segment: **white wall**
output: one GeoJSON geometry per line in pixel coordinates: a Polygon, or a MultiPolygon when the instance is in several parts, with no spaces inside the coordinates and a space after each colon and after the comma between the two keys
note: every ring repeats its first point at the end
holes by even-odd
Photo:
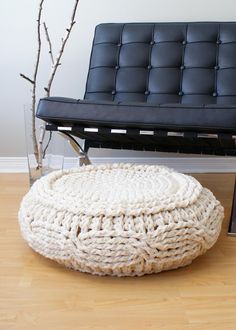
{"type": "MultiPolygon", "coordinates": [[[[101,22],[133,22],[138,21],[142,22],[149,21],[155,22],[162,21],[198,21],[207,20],[236,21],[236,0],[200,0],[196,1],[184,0],[80,0],[77,22],[67,48],[52,91],[53,95],[65,96],[79,98],[83,97],[93,33],[95,25],[101,22]]],[[[30,75],[34,66],[36,41],[36,17],[39,0],[0,0],[0,23],[1,39],[0,64],[0,85],[1,89],[0,106],[0,156],[25,156],[23,107],[30,102],[29,84],[18,77],[20,71],[30,75]]],[[[45,0],[44,18],[47,23],[54,45],[54,49],[58,48],[62,36],[68,23],[74,0],[45,0]]],[[[45,50],[42,59],[40,71],[40,83],[41,87],[46,82],[50,67],[50,63],[48,55],[45,50]]],[[[110,151],[103,151],[107,155],[115,154],[110,151]]],[[[42,87],[39,96],[44,96],[42,87]]],[[[94,151],[94,155],[99,154],[94,151]]]]}

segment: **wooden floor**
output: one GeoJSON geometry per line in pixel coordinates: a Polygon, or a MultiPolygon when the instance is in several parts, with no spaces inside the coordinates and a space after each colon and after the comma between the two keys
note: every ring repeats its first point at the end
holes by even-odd
{"type": "Polygon", "coordinates": [[[99,277],[68,270],[51,261],[44,258],[32,251],[21,238],[17,221],[17,213],[21,199],[28,189],[27,175],[19,174],[12,174],[6,175],[0,174],[0,329],[33,330],[63,329],[67,330],[94,329],[130,329],[187,330],[191,329],[202,330],[212,329],[231,330],[236,330],[236,237],[230,237],[226,235],[229,219],[234,180],[234,175],[228,174],[208,174],[194,175],[202,184],[211,189],[225,207],[225,218],[221,236],[216,244],[208,253],[194,261],[192,265],[185,268],[156,275],[150,275],[139,278],[121,278],[99,277]]]}

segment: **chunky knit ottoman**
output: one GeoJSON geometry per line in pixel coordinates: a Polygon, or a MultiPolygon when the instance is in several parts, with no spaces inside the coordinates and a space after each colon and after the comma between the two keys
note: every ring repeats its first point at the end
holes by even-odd
{"type": "Polygon", "coordinates": [[[76,270],[101,275],[131,276],[155,273],[180,267],[190,264],[196,257],[202,254],[214,244],[220,233],[223,216],[223,208],[208,189],[202,187],[200,183],[192,177],[175,172],[165,167],[140,165],[120,164],[115,165],[87,166],[66,171],[59,171],[48,175],[37,181],[23,199],[19,213],[19,221],[23,237],[34,250],[47,257],[76,270]]]}

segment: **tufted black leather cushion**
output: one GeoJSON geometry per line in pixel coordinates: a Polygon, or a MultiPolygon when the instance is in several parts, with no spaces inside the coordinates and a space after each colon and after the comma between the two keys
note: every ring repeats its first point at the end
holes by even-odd
{"type": "Polygon", "coordinates": [[[55,97],[50,97],[40,101],[38,108],[38,113],[40,117],[48,122],[66,125],[71,124],[80,125],[88,127],[100,127],[102,126],[114,128],[131,128],[133,127],[141,129],[162,129],[178,131],[189,131],[194,130],[207,133],[228,132],[234,133],[236,130],[236,110],[234,106],[228,105],[224,107],[217,105],[205,106],[173,104],[165,104],[157,106],[145,103],[119,103],[115,101],[101,101],[79,100],[55,97]],[[224,118],[222,121],[222,113],[224,118]]]}
{"type": "Polygon", "coordinates": [[[143,102],[159,104],[164,103],[205,104],[236,104],[236,23],[227,23],[202,22],[198,23],[139,23],[117,24],[102,24],[97,26],[94,41],[86,89],[85,98],[91,100],[102,100],[128,102],[143,102]]]}

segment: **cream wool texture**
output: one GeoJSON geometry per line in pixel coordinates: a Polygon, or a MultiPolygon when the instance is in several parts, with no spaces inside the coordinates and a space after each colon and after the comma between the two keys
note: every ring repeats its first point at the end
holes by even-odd
{"type": "Polygon", "coordinates": [[[219,235],[224,214],[223,208],[220,203],[208,189],[202,187],[200,183],[192,177],[174,171],[168,168],[161,166],[121,164],[94,166],[90,165],[64,171],[53,172],[37,181],[23,199],[19,211],[19,221],[23,237],[34,250],[46,257],[54,260],[70,268],[99,275],[134,276],[155,273],[188,265],[197,257],[205,252],[214,245],[219,235]]]}

